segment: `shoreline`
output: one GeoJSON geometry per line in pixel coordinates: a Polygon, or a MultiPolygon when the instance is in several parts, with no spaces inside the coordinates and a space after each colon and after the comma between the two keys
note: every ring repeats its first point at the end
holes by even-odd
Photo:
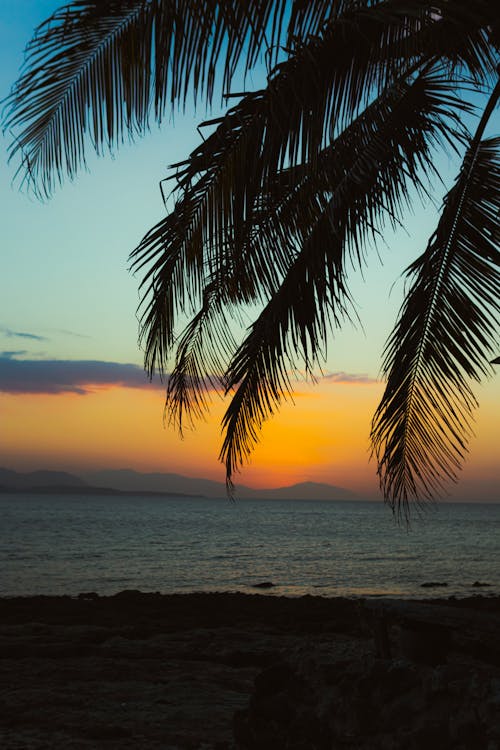
{"type": "Polygon", "coordinates": [[[432,582],[420,584],[418,592],[410,594],[391,591],[370,591],[348,592],[341,590],[337,593],[325,593],[305,591],[291,592],[288,586],[267,581],[262,581],[239,588],[229,589],[205,589],[147,590],[127,588],[112,592],[100,593],[94,590],[83,590],[76,593],[56,593],[52,592],[34,593],[0,593],[0,602],[14,600],[38,600],[43,598],[49,600],[69,600],[73,601],[84,600],[116,600],[125,597],[188,597],[209,596],[246,597],[260,596],[267,598],[298,600],[304,598],[311,599],[380,602],[397,600],[403,602],[431,602],[449,603],[452,607],[454,602],[470,602],[470,606],[483,599],[493,602],[500,601],[500,592],[494,584],[477,582],[469,585],[466,590],[458,593],[452,585],[432,582]]]}
{"type": "MultiPolygon", "coordinates": [[[[140,589],[121,589],[113,593],[99,593],[95,591],[80,591],[76,593],[30,593],[0,594],[0,602],[7,600],[47,599],[82,600],[88,599],[97,600],[114,600],[127,597],[158,597],[162,598],[175,597],[220,596],[241,596],[245,597],[260,596],[264,598],[272,597],[295,600],[302,598],[327,600],[345,600],[354,601],[386,598],[407,601],[471,601],[485,599],[500,599],[500,593],[490,584],[479,584],[480,591],[476,591],[462,595],[450,594],[446,596],[446,586],[442,584],[419,584],[423,591],[421,595],[408,595],[391,592],[329,595],[320,593],[314,594],[306,593],[294,594],[280,593],[281,585],[265,581],[237,589],[226,590],[222,589],[206,590],[202,589],[162,591],[151,591],[140,589]],[[432,592],[426,593],[431,588],[432,592]]],[[[474,589],[474,584],[470,584],[470,588],[474,589]]]]}

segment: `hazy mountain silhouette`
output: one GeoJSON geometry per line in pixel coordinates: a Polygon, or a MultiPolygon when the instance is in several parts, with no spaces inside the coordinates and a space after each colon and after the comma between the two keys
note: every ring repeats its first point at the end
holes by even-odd
{"type": "Polygon", "coordinates": [[[41,487],[51,487],[55,486],[66,487],[85,487],[86,483],[83,479],[75,475],[65,472],[57,471],[41,470],[25,473],[21,473],[10,469],[0,468],[0,486],[18,489],[29,489],[41,487]]]}
{"type": "MultiPolygon", "coordinates": [[[[84,474],[87,481],[93,485],[106,486],[128,491],[133,490],[144,490],[148,491],[203,495],[207,497],[226,497],[226,488],[224,483],[202,478],[194,478],[172,473],[142,473],[129,469],[120,470],[103,470],[84,474]]],[[[278,499],[356,499],[356,495],[345,488],[311,482],[271,489],[258,490],[239,484],[236,489],[237,497],[273,498],[278,499]]]]}
{"type": "MultiPolygon", "coordinates": [[[[106,494],[121,493],[149,493],[175,495],[195,495],[213,498],[226,498],[226,488],[224,483],[202,478],[194,478],[172,473],[142,473],[129,469],[93,471],[85,474],[84,478],[65,472],[43,470],[26,473],[0,468],[0,489],[19,491],[27,490],[41,492],[47,491],[76,493],[81,492],[95,494],[100,491],[106,494]]],[[[306,482],[273,489],[254,489],[243,485],[237,487],[236,497],[247,498],[302,500],[349,500],[360,499],[354,493],[344,488],[331,485],[312,482],[306,482]]]]}

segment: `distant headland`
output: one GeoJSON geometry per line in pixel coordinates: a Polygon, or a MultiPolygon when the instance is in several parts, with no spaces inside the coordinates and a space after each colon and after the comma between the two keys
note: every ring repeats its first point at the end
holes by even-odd
{"type": "MultiPolygon", "coordinates": [[[[224,483],[202,478],[195,478],[173,473],[143,473],[128,469],[94,471],[81,476],[65,472],[42,470],[24,473],[0,467],[0,492],[7,493],[27,492],[41,494],[130,495],[142,494],[162,496],[181,496],[213,498],[226,498],[226,489],[224,483]]],[[[287,500],[358,500],[363,499],[350,490],[329,484],[312,482],[304,482],[298,484],[270,489],[256,489],[241,485],[237,487],[237,497],[245,498],[287,500]]]]}

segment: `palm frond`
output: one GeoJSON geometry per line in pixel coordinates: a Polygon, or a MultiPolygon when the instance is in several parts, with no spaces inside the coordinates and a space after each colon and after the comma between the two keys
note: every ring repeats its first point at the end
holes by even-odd
{"type": "Polygon", "coordinates": [[[476,86],[487,84],[496,79],[497,58],[490,42],[489,35],[490,29],[496,18],[496,10],[488,0],[456,0],[452,3],[445,3],[438,8],[432,0],[411,0],[411,4],[403,3],[393,5],[394,13],[420,18],[417,24],[408,27],[408,36],[400,41],[403,56],[422,55],[426,60],[437,59],[448,66],[448,75],[464,73],[472,78],[476,86]]]}
{"type": "MultiPolygon", "coordinates": [[[[185,161],[175,165],[178,200],[173,214],[152,230],[133,254],[134,270],[150,264],[141,335],[147,337],[146,364],[150,373],[169,348],[167,344],[173,323],[164,317],[173,309],[181,308],[185,299],[195,300],[193,312],[201,303],[201,267],[206,263],[211,274],[219,267],[244,267],[254,256],[245,257],[249,228],[255,225],[252,215],[257,197],[270,192],[285,163],[315,170],[322,156],[326,134],[323,122],[351,117],[373,94],[373,87],[385,80],[408,44],[408,28],[421,29],[421,17],[402,18],[392,10],[382,13],[379,7],[350,9],[345,14],[335,18],[324,37],[310,39],[287,61],[276,68],[266,90],[248,94],[220,120],[215,121],[216,129],[185,161]],[[158,304],[157,295],[177,295],[178,302],[158,304]],[[194,276],[183,274],[188,267],[180,258],[192,258],[189,268],[195,270],[194,276]],[[176,278],[166,276],[162,269],[171,268],[176,278]],[[180,263],[169,263],[175,254],[180,263]],[[159,346],[155,329],[162,334],[159,346]]],[[[290,254],[287,242],[275,242],[272,258],[258,269],[262,279],[275,279],[277,269],[286,269],[290,254]]],[[[327,128],[330,140],[338,123],[327,128]]]]}
{"type": "MultiPolygon", "coordinates": [[[[313,195],[321,209],[305,224],[303,211],[300,220],[285,225],[292,237],[295,229],[296,254],[280,287],[272,296],[236,353],[226,375],[226,388],[236,390],[222,422],[226,432],[221,453],[229,487],[234,472],[249,456],[263,422],[290,393],[290,372],[295,369],[294,358],[300,357],[309,373],[321,359],[328,331],[348,316],[351,301],[345,283],[346,252],[350,251],[356,262],[360,263],[366,239],[372,239],[388,215],[392,221],[399,216],[409,199],[408,184],[421,188],[420,168],[424,166],[432,173],[431,148],[447,136],[448,111],[443,102],[456,107],[459,103],[445,96],[446,86],[439,76],[428,71],[413,83],[385,96],[337,140],[328,159],[320,160],[326,169],[321,181],[322,190],[313,195]],[[325,184],[326,173],[331,181],[325,184]]],[[[305,202],[302,195],[294,206],[302,206],[305,202]]],[[[283,216],[277,216],[277,226],[283,226],[283,216]]]]}
{"type": "Polygon", "coordinates": [[[194,420],[202,417],[208,406],[213,392],[223,392],[223,375],[236,346],[226,308],[222,302],[220,278],[210,279],[203,293],[203,303],[200,309],[187,325],[176,344],[175,366],[169,376],[166,397],[165,408],[169,421],[177,427],[182,437],[186,419],[191,425],[194,420]]]}
{"type": "MultiPolygon", "coordinates": [[[[492,372],[488,360],[495,351],[500,303],[500,247],[498,229],[500,206],[500,138],[480,141],[476,138],[468,148],[457,183],[445,198],[442,216],[425,252],[407,271],[414,281],[386,347],[383,372],[387,379],[386,389],[373,421],[372,438],[381,484],[386,500],[397,514],[409,514],[409,500],[420,502],[430,498],[450,480],[455,480],[466,452],[476,400],[469,384],[470,379],[478,380],[492,372]]],[[[500,90],[497,86],[492,98],[498,98],[500,90]]]]}
{"type": "MultiPolygon", "coordinates": [[[[17,177],[40,194],[49,195],[65,176],[73,178],[84,162],[89,140],[98,152],[146,130],[153,110],[155,119],[160,122],[167,106],[185,102],[190,90],[196,98],[201,92],[210,102],[217,77],[227,91],[241,60],[246,68],[255,64],[263,49],[280,44],[288,18],[285,1],[257,0],[242,3],[237,0],[120,0],[75,0],[54,13],[39,29],[27,48],[25,68],[7,101],[5,128],[15,131],[9,158],[22,157],[17,177]]],[[[275,112],[292,103],[305,102],[292,119],[282,147],[269,150],[271,160],[289,151],[289,157],[314,148],[333,112],[352,113],[370,87],[386,76],[387,60],[400,67],[402,61],[429,55],[415,39],[423,39],[421,28],[437,29],[428,2],[413,0],[401,8],[395,0],[375,3],[334,2],[329,10],[319,2],[314,12],[295,4],[288,22],[289,31],[316,31],[319,35],[293,46],[288,60],[276,69],[270,85],[275,93],[283,92],[273,107],[275,112]]],[[[453,38],[453,44],[473,58],[477,51],[473,40],[483,16],[477,11],[485,2],[475,0],[464,24],[460,15],[447,9],[438,40],[442,57],[453,38]]]]}
{"type": "MultiPolygon", "coordinates": [[[[187,167],[194,173],[193,163],[197,164],[202,176],[190,189],[187,179],[183,198],[172,213],[148,234],[133,255],[134,270],[149,267],[143,282],[144,293],[140,335],[145,342],[145,362],[150,375],[157,369],[164,374],[170,353],[177,344],[173,333],[179,313],[195,315],[196,340],[205,347],[206,361],[211,363],[210,346],[216,347],[216,340],[204,331],[218,325],[221,306],[234,305],[258,301],[265,305],[278,289],[293,260],[330,201],[333,185],[338,200],[346,204],[353,196],[345,192],[345,179],[356,163],[356,180],[363,180],[363,165],[372,159],[374,134],[381,133],[385,143],[383,150],[394,149],[394,155],[406,149],[406,160],[393,159],[392,186],[400,185],[405,196],[404,175],[396,171],[401,164],[412,168],[414,182],[418,166],[409,155],[421,153],[420,158],[425,165],[425,142],[443,136],[440,118],[447,117],[451,137],[450,121],[457,120],[455,111],[458,101],[446,93],[446,83],[437,71],[429,71],[410,87],[403,81],[382,94],[335,142],[321,153],[315,169],[308,165],[283,170],[251,203],[251,191],[245,191],[246,209],[236,199],[238,188],[224,177],[228,173],[234,177],[235,161],[227,158],[240,134],[231,126],[210,136],[216,144],[203,145],[192,155],[187,167]],[[395,145],[392,132],[384,136],[382,128],[398,117],[410,124],[407,133],[409,145],[401,138],[395,145]],[[224,198],[215,202],[213,197],[214,184],[216,190],[226,189],[224,198]],[[234,225],[239,226],[239,242],[234,225]],[[205,149],[212,155],[208,160],[205,149]]],[[[189,412],[188,383],[193,385],[192,402],[199,417],[197,383],[203,387],[212,374],[223,370],[200,369],[203,358],[198,345],[177,356],[175,374],[167,393],[167,410],[177,418],[189,412]],[[199,372],[195,378],[192,373],[193,368],[199,372]]],[[[375,161],[380,157],[380,142],[375,141],[375,161]]],[[[358,216],[353,212],[351,222],[355,224],[358,216]]],[[[354,226],[350,234],[354,238],[358,232],[354,226]]],[[[394,214],[396,209],[388,204],[386,208],[394,214]]],[[[251,118],[254,112],[250,106],[247,112],[251,118]]],[[[237,168],[244,169],[244,158],[237,168]]]]}
{"type": "MultiPolygon", "coordinates": [[[[244,222],[252,201],[252,192],[242,181],[234,180],[235,175],[246,174],[251,182],[252,167],[258,160],[248,161],[249,155],[258,153],[264,125],[249,131],[253,138],[250,142],[246,127],[247,120],[260,119],[260,93],[245,97],[245,106],[230,110],[215,132],[197,149],[176,176],[181,196],[172,212],[148,233],[131,255],[133,271],[147,270],[141,285],[143,290],[140,339],[146,341],[145,358],[147,368],[151,375],[156,368],[163,370],[173,344],[173,333],[178,313],[195,314],[202,304],[202,297],[206,276],[218,277],[225,290],[233,289],[235,269],[244,267],[236,252],[226,253],[225,248],[237,241],[238,232],[244,231],[244,222]],[[162,296],[169,304],[162,302],[162,296]]],[[[252,295],[249,286],[242,283],[243,273],[238,284],[240,300],[245,292],[245,301],[249,301],[252,295]]]]}
{"type": "Polygon", "coordinates": [[[290,371],[296,369],[292,358],[296,352],[303,358],[307,370],[311,370],[322,348],[326,347],[326,337],[333,319],[338,321],[348,313],[346,305],[348,294],[344,284],[341,251],[337,243],[337,253],[330,251],[329,268],[325,274],[324,256],[311,259],[300,254],[280,288],[252,326],[249,334],[236,353],[226,374],[226,390],[236,386],[236,391],[223,419],[223,428],[226,432],[220,456],[226,467],[226,483],[231,490],[233,474],[247,459],[258,438],[258,431],[265,419],[272,415],[283,399],[291,394],[290,371]]]}
{"type": "Polygon", "coordinates": [[[237,0],[181,0],[75,0],[57,11],[39,27],[27,48],[24,69],[7,102],[6,129],[17,131],[10,152],[10,159],[20,154],[22,161],[17,173],[32,189],[48,196],[65,175],[72,179],[84,161],[89,138],[97,151],[118,145],[126,135],[132,137],[147,130],[152,109],[157,122],[161,120],[167,106],[185,102],[190,90],[196,98],[202,91],[208,102],[212,98],[216,79],[220,78],[222,87],[228,88],[240,60],[254,62],[280,4],[264,0],[241,3],[237,0]]]}

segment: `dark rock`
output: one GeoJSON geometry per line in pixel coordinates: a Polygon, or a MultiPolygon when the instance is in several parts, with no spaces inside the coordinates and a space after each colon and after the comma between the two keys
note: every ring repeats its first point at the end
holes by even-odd
{"type": "Polygon", "coordinates": [[[381,659],[368,654],[357,654],[331,661],[325,651],[315,649],[297,651],[281,662],[262,672],[255,680],[255,689],[247,707],[235,717],[234,736],[236,750],[338,750],[457,750],[500,749],[500,724],[498,708],[500,704],[500,679],[491,678],[493,668],[482,666],[473,670],[470,663],[452,660],[450,664],[440,664],[449,647],[450,628],[435,623],[413,622],[403,622],[414,659],[381,659]]]}
{"type": "Polygon", "coordinates": [[[263,696],[253,696],[251,700],[251,706],[259,714],[260,718],[268,721],[272,721],[281,725],[287,725],[295,717],[297,709],[291,697],[283,692],[273,695],[269,695],[264,698],[263,696]]]}
{"type": "Polygon", "coordinates": [[[122,600],[142,598],[145,595],[140,590],[132,589],[127,589],[119,592],[114,595],[113,598],[122,600]]]}
{"type": "Polygon", "coordinates": [[[82,592],[84,593],[79,593],[77,597],[79,599],[77,600],[94,601],[98,599],[99,599],[99,595],[95,592],[82,592]]]}
{"type": "Polygon", "coordinates": [[[240,750],[285,750],[286,746],[286,740],[279,726],[267,720],[263,719],[248,709],[236,711],[233,718],[233,736],[236,743],[236,747],[240,750]]]}
{"type": "Polygon", "coordinates": [[[485,582],[475,581],[472,585],[472,587],[478,588],[481,587],[489,587],[492,585],[490,584],[485,582]]]}
{"type": "Polygon", "coordinates": [[[474,711],[469,708],[465,708],[459,714],[450,716],[450,733],[453,740],[460,743],[465,747],[478,748],[485,746],[483,733],[478,730],[478,725],[477,718],[474,711]]]}
{"type": "Polygon", "coordinates": [[[329,750],[331,747],[331,731],[325,719],[319,717],[315,710],[306,706],[296,716],[290,727],[287,748],[292,748],[295,750],[301,750],[307,748],[321,750],[329,750]]]}
{"type": "Polygon", "coordinates": [[[411,622],[410,624],[403,624],[400,630],[399,639],[399,647],[402,656],[411,661],[422,664],[435,665],[445,663],[450,648],[451,638],[451,634],[447,628],[436,624],[411,622]]]}
{"type": "Polygon", "coordinates": [[[415,730],[412,738],[413,742],[411,746],[412,750],[421,750],[424,748],[427,750],[448,750],[451,746],[447,720],[443,717],[441,720],[437,720],[433,717],[429,718],[423,717],[419,725],[415,730]]]}
{"type": "Polygon", "coordinates": [[[273,652],[262,650],[242,651],[244,650],[233,650],[222,654],[219,660],[223,663],[234,668],[255,667],[259,667],[263,668],[275,662],[279,656],[278,652],[274,651],[273,652]]]}
{"type": "Polygon", "coordinates": [[[253,585],[253,588],[266,589],[272,588],[275,584],[273,582],[269,581],[263,581],[265,582],[260,582],[253,585]]]}
{"type": "Polygon", "coordinates": [[[127,737],[130,735],[130,731],[121,726],[109,724],[111,725],[95,725],[89,728],[85,731],[82,733],[93,740],[107,740],[122,739],[127,737]]]}
{"type": "Polygon", "coordinates": [[[269,696],[285,690],[296,677],[294,672],[288,663],[284,662],[279,662],[263,670],[255,679],[255,691],[258,696],[269,696]]]}

